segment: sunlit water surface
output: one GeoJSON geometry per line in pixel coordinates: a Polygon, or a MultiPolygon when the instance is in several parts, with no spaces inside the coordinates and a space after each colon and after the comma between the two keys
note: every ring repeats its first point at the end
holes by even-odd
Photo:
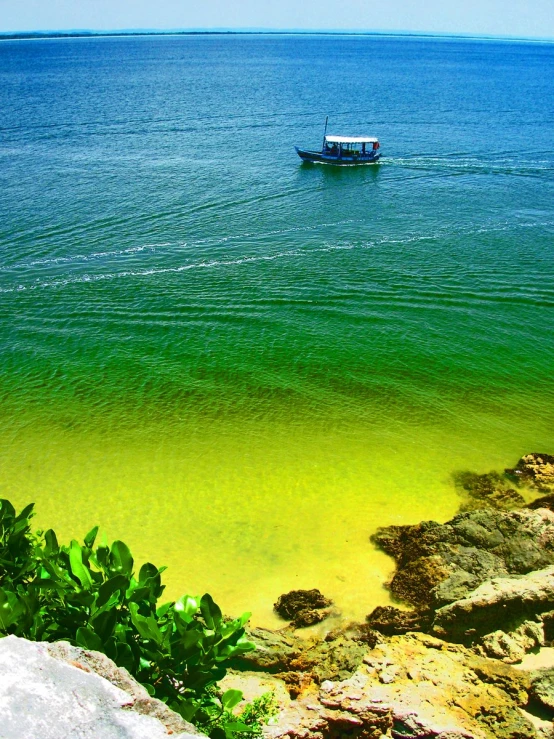
{"type": "Polygon", "coordinates": [[[334,599],[346,618],[359,618],[389,598],[383,586],[393,564],[368,541],[378,525],[451,517],[460,505],[451,475],[459,469],[503,469],[527,451],[553,451],[554,287],[554,45],[405,38],[251,37],[191,37],[4,42],[0,43],[0,423],[1,493],[19,504],[37,501],[37,526],[54,526],[64,538],[80,537],[97,521],[107,536],[128,541],[138,559],[167,565],[168,595],[209,590],[228,613],[252,610],[256,624],[277,624],[270,607],[288,589],[317,587],[334,599]],[[384,156],[381,165],[346,169],[300,165],[292,144],[318,146],[327,112],[332,132],[379,135],[384,156]]]}

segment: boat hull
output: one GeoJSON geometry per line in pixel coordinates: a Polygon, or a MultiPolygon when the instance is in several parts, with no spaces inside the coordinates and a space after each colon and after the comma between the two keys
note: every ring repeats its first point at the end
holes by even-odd
{"type": "Polygon", "coordinates": [[[380,158],[380,152],[375,153],[372,151],[366,155],[361,155],[357,157],[343,157],[323,155],[321,152],[303,150],[298,147],[294,148],[303,162],[316,163],[339,166],[344,166],[363,165],[376,163],[380,158]]]}

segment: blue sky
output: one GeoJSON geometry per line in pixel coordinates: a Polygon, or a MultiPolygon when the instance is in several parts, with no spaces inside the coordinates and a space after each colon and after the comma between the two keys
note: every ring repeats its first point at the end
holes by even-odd
{"type": "Polygon", "coordinates": [[[377,30],[503,35],[523,37],[554,37],[554,0],[264,0],[113,0],[0,0],[0,31],[82,29],[108,30],[121,29],[233,29],[256,28],[279,29],[322,29],[377,30]]]}

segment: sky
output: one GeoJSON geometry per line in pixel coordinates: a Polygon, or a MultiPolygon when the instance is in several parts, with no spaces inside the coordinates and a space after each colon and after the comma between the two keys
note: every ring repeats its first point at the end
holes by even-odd
{"type": "Polygon", "coordinates": [[[90,29],[95,30],[147,29],[239,29],[401,31],[549,38],[554,38],[554,0],[264,0],[153,0],[0,0],[0,32],[90,29]]]}

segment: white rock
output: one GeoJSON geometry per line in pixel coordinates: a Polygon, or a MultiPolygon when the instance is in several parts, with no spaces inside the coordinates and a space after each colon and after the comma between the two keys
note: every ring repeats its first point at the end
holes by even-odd
{"type": "MultiPolygon", "coordinates": [[[[50,656],[49,649],[52,645],[32,642],[12,636],[0,639],[0,739],[166,739],[168,733],[163,723],[155,717],[134,711],[135,697],[84,667],[80,667],[50,656]]],[[[198,734],[182,733],[172,735],[172,739],[199,739],[198,734]]],[[[68,646],[69,650],[82,651],[68,646]]]]}

